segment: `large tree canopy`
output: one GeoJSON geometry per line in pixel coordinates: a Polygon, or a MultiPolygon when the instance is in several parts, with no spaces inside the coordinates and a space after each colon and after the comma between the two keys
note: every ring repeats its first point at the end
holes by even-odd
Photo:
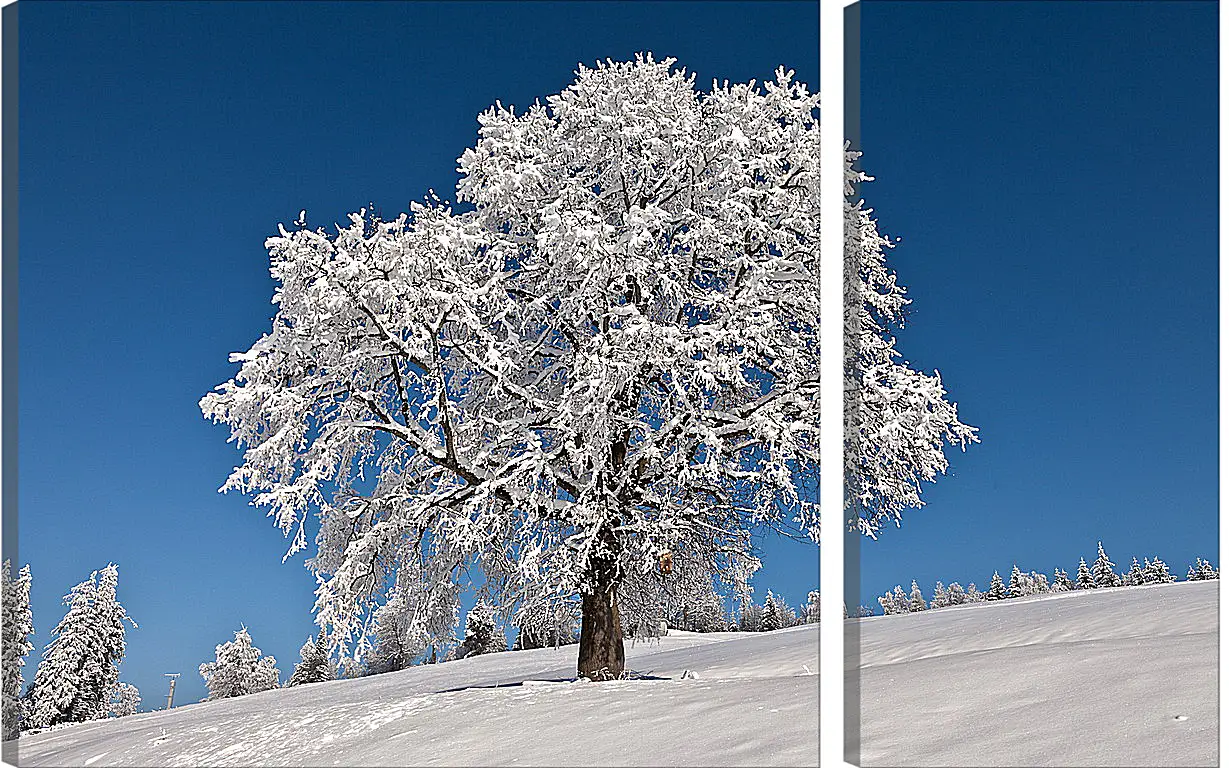
{"type": "MultiPolygon", "coordinates": [[[[244,457],[222,489],[251,493],[293,540],[288,555],[307,547],[306,518],[316,512],[317,619],[336,645],[364,647],[378,606],[395,597],[403,633],[434,638],[454,626],[461,584],[480,571],[484,595],[504,613],[531,611],[578,593],[582,596],[581,674],[600,678],[623,670],[616,592],[628,573],[656,568],[667,551],[704,564],[713,575],[752,572],[751,534],[769,529],[818,540],[819,236],[819,99],[783,68],[765,83],[716,84],[705,94],[672,61],[640,57],[579,68],[571,86],[520,113],[498,104],[479,116],[479,139],[460,156],[456,209],[433,196],[390,222],[361,211],[333,234],[304,222],[268,240],[277,311],[271,329],[246,352],[233,354],[239,373],[200,401],[204,415],[228,426],[244,457]]],[[[871,293],[896,301],[871,277],[871,293]]]]}
{"type": "MultiPolygon", "coordinates": [[[[604,635],[617,625],[614,591],[628,569],[654,568],[663,552],[678,549],[709,560],[715,573],[749,556],[749,532],[762,527],[817,536],[819,154],[818,98],[784,69],[765,84],[722,84],[703,94],[672,61],[644,57],[580,69],[572,86],[519,114],[498,104],[479,116],[479,141],[459,158],[461,212],[434,198],[390,222],[359,213],[333,235],[303,226],[268,239],[277,310],[271,331],[232,361],[242,364],[237,376],[200,401],[204,415],[229,426],[245,457],[223,488],[253,494],[292,538],[291,553],[306,547],[305,519],[317,510],[321,523],[311,564],[319,577],[317,617],[339,643],[362,638],[373,610],[393,583],[430,624],[468,568],[479,567],[498,606],[525,605],[579,592],[586,597],[585,619],[604,635]]],[[[621,647],[597,661],[615,674],[622,668],[621,647]]]]}

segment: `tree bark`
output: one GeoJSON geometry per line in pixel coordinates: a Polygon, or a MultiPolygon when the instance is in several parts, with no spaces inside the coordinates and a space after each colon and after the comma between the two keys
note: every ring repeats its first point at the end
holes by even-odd
{"type": "Polygon", "coordinates": [[[621,579],[618,566],[617,542],[612,532],[606,530],[603,536],[604,551],[591,559],[589,569],[589,589],[582,592],[581,632],[577,674],[595,682],[620,678],[624,671],[625,659],[622,629],[617,600],[617,589],[621,579]]]}
{"type": "Polygon", "coordinates": [[[601,585],[582,595],[581,633],[578,666],[578,675],[596,682],[617,679],[623,674],[625,662],[623,635],[616,596],[617,583],[601,585]]]}

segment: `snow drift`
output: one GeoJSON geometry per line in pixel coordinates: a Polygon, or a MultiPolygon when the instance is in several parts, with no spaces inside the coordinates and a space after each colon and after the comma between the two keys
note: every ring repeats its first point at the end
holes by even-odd
{"type": "Polygon", "coordinates": [[[766,633],[672,633],[659,640],[627,645],[628,666],[641,678],[599,684],[574,682],[577,646],[498,653],[359,679],[318,683],[26,735],[19,741],[18,760],[21,766],[207,766],[645,765],[818,765],[819,731],[818,624],[766,633]]]}
{"type": "Polygon", "coordinates": [[[861,764],[868,766],[1211,766],[1217,764],[1217,580],[1060,593],[849,622],[846,643],[860,634],[860,729],[861,764]]]}

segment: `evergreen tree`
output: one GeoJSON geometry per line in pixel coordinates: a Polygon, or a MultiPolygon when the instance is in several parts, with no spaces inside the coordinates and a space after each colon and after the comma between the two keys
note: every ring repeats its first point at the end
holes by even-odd
{"type": "Polygon", "coordinates": [[[986,600],[999,600],[1006,599],[1008,596],[1005,586],[997,570],[993,574],[989,589],[986,594],[986,600]]]}
{"type": "Polygon", "coordinates": [[[945,607],[952,604],[947,587],[941,581],[937,581],[935,585],[930,607],[931,609],[945,607]]]}
{"type": "Polygon", "coordinates": [[[902,614],[909,612],[909,598],[905,593],[901,586],[897,585],[894,589],[892,594],[895,613],[902,614]]]}
{"type": "Polygon", "coordinates": [[[496,628],[492,609],[485,601],[480,601],[467,613],[465,637],[456,654],[457,658],[463,658],[507,650],[506,640],[496,628]]]}
{"type": "Polygon", "coordinates": [[[1133,557],[1131,568],[1123,578],[1124,585],[1129,586],[1138,586],[1145,583],[1145,576],[1144,571],[1140,565],[1138,559],[1133,557]]]}
{"type": "Polygon", "coordinates": [[[987,599],[985,593],[981,592],[976,585],[975,582],[970,582],[966,591],[965,602],[972,603],[981,602],[987,599]]]}
{"type": "Polygon", "coordinates": [[[89,579],[75,586],[64,599],[69,610],[52,632],[54,638],[46,647],[35,677],[35,695],[32,727],[45,727],[65,722],[79,722],[106,717],[112,693],[118,683],[119,667],[125,652],[125,622],[137,626],[128,616],[117,598],[118,567],[110,563],[105,569],[92,573],[89,579]]]}
{"type": "Polygon", "coordinates": [[[332,665],[328,653],[326,636],[322,628],[315,639],[309,638],[300,651],[301,661],[296,666],[288,682],[287,687],[332,680],[334,678],[332,665]]]}
{"type": "Polygon", "coordinates": [[[774,631],[783,628],[783,619],[779,611],[779,607],[775,598],[771,590],[769,590],[766,597],[763,609],[763,615],[761,625],[761,631],[774,631]]]}
{"type": "Polygon", "coordinates": [[[380,674],[408,668],[420,656],[425,652],[425,636],[411,637],[405,615],[407,609],[404,599],[400,593],[396,593],[375,612],[375,635],[373,645],[364,652],[363,657],[366,674],[380,674]]]}
{"type": "Polygon", "coordinates": [[[1098,542],[1098,556],[1092,567],[1093,578],[1098,588],[1106,588],[1119,586],[1119,580],[1117,575],[1113,570],[1115,564],[1109,559],[1104,550],[1101,542],[1098,542]]]}
{"type": "Polygon", "coordinates": [[[34,631],[29,603],[31,580],[29,565],[21,568],[16,579],[12,578],[10,560],[5,560],[3,564],[2,633],[0,640],[2,645],[2,678],[0,685],[0,716],[3,720],[3,740],[18,738],[22,720],[20,701],[23,684],[22,669],[33,646],[29,638],[34,631]]]}
{"type": "Polygon", "coordinates": [[[109,713],[111,717],[119,718],[137,713],[141,700],[138,688],[130,683],[118,682],[109,700],[109,713]]]}
{"type": "Polygon", "coordinates": [[[1167,564],[1160,557],[1156,557],[1151,561],[1145,560],[1144,575],[1145,583],[1171,583],[1176,581],[1176,577],[1171,574],[1167,564]]]}
{"type": "Polygon", "coordinates": [[[262,655],[260,649],[253,646],[251,636],[245,626],[235,633],[234,640],[215,646],[216,660],[210,663],[201,664],[199,670],[210,692],[205,701],[241,696],[277,688],[280,674],[274,657],[262,655]]]}
{"type": "Polygon", "coordinates": [[[1030,572],[1029,577],[1031,581],[1031,594],[1042,594],[1048,592],[1050,586],[1045,574],[1034,572],[1030,572]]]}
{"type": "Polygon", "coordinates": [[[820,594],[818,590],[809,591],[805,617],[806,623],[818,623],[820,619],[820,594]]]}
{"type": "Polygon", "coordinates": [[[948,603],[953,606],[960,605],[968,601],[968,598],[964,589],[958,582],[953,582],[948,587],[948,603]]]}
{"type": "Polygon", "coordinates": [[[747,601],[743,606],[740,617],[739,626],[740,631],[747,632],[757,632],[762,631],[763,608],[758,604],[747,601]]]}
{"type": "Polygon", "coordinates": [[[1068,591],[1074,589],[1075,586],[1064,569],[1055,568],[1054,575],[1054,583],[1051,591],[1068,591]]]}
{"type": "Polygon", "coordinates": [[[882,596],[877,599],[877,600],[881,607],[884,615],[893,615],[897,613],[895,603],[892,592],[889,590],[882,596]]]}
{"type": "Polygon", "coordinates": [[[1200,564],[1198,573],[1201,580],[1214,580],[1219,578],[1219,574],[1218,569],[1214,568],[1209,561],[1205,560],[1200,561],[1197,559],[1200,564]]]}
{"type": "Polygon", "coordinates": [[[1077,589],[1093,589],[1099,587],[1083,558],[1081,556],[1079,567],[1077,574],[1076,583],[1077,589]]]}
{"type": "Polygon", "coordinates": [[[919,612],[927,609],[927,604],[919,587],[915,579],[912,582],[908,606],[908,612],[919,612]]]}
{"type": "Polygon", "coordinates": [[[1020,597],[1027,594],[1022,573],[1014,563],[1007,590],[1007,597],[1012,598],[1020,597]]]}

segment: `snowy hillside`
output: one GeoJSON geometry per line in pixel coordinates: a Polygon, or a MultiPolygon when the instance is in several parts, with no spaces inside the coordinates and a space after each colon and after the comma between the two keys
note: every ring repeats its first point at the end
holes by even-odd
{"type": "Polygon", "coordinates": [[[566,682],[575,675],[576,646],[495,654],[366,678],[306,685],[23,736],[19,743],[20,766],[204,766],[627,765],[818,765],[819,685],[818,671],[819,625],[808,625],[770,633],[673,634],[658,641],[627,646],[628,667],[646,678],[599,684],[566,682]],[[696,679],[680,679],[686,669],[695,672],[696,679]]]}
{"type": "Polygon", "coordinates": [[[1065,593],[852,621],[848,628],[861,636],[861,752],[863,765],[952,766],[1197,766],[1217,764],[1217,580],[1065,593]]]}

